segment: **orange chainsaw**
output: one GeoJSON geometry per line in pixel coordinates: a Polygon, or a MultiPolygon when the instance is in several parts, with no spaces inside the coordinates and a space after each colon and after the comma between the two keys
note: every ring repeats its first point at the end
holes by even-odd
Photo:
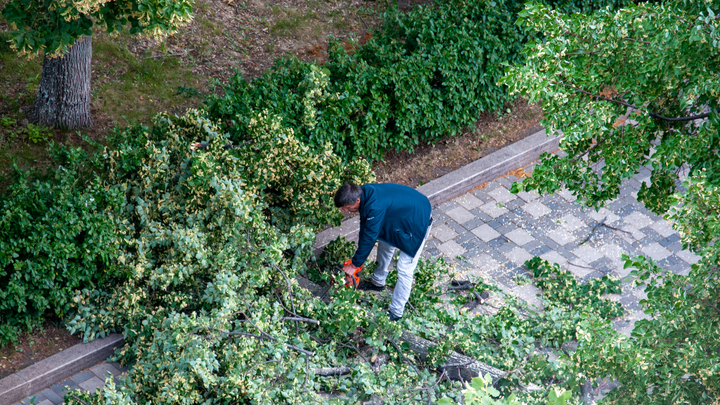
{"type": "MultiPolygon", "coordinates": [[[[352,275],[345,274],[345,286],[348,287],[353,286],[356,290],[360,281],[358,275],[362,269],[362,265],[358,267],[357,267],[352,275]]],[[[346,260],[343,266],[346,266],[352,264],[352,260],[346,260]]]]}

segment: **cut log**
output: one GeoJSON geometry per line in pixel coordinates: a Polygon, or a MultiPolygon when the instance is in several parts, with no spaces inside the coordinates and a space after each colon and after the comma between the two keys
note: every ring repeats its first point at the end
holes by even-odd
{"type": "Polygon", "coordinates": [[[325,377],[330,376],[340,376],[347,375],[351,373],[351,369],[347,367],[343,366],[333,367],[318,368],[313,371],[316,375],[325,377]]]}
{"type": "MultiPolygon", "coordinates": [[[[440,367],[446,371],[450,379],[457,380],[469,381],[474,377],[482,376],[489,374],[492,378],[493,384],[505,377],[507,373],[499,369],[478,361],[476,359],[451,351],[445,362],[445,367],[440,367]]],[[[425,361],[430,347],[437,345],[433,342],[419,337],[404,330],[401,336],[401,341],[407,343],[411,351],[417,355],[421,360],[425,361]]],[[[522,391],[529,392],[540,390],[540,387],[534,384],[520,384],[519,387],[522,391]]]]}

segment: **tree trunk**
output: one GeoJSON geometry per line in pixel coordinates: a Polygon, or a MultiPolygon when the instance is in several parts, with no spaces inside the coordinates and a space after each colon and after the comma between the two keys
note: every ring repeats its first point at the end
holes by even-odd
{"type": "Polygon", "coordinates": [[[29,121],[37,125],[65,129],[74,129],[93,126],[90,110],[90,91],[92,44],[90,35],[78,39],[74,45],[70,47],[67,53],[61,57],[51,58],[45,55],[43,63],[42,74],[36,98],[28,113],[29,121]]]}

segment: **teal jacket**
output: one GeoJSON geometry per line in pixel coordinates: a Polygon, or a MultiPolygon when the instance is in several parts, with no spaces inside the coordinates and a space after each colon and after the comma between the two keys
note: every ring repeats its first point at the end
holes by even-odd
{"type": "Polygon", "coordinates": [[[431,212],[431,206],[428,198],[411,187],[390,183],[383,184],[369,184],[361,186],[362,192],[359,210],[360,218],[360,229],[357,250],[352,260],[353,265],[359,266],[364,264],[374,245],[378,239],[399,249],[413,258],[421,245],[430,224],[431,212]]]}

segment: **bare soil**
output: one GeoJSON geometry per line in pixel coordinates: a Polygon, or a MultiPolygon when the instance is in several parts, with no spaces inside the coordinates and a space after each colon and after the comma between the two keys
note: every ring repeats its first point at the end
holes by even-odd
{"type": "Polygon", "coordinates": [[[434,145],[420,145],[413,153],[405,152],[393,152],[386,154],[384,162],[377,162],[373,167],[379,182],[391,182],[416,187],[460,168],[501,148],[532,134],[542,129],[539,122],[542,117],[541,107],[530,103],[520,98],[510,105],[502,116],[489,113],[482,114],[474,126],[465,130],[461,135],[443,140],[434,145]]]}
{"type": "Polygon", "coordinates": [[[42,329],[29,334],[24,334],[20,336],[20,343],[15,346],[11,344],[4,347],[0,348],[0,378],[3,378],[16,372],[28,366],[60,352],[74,345],[82,342],[82,340],[76,336],[71,335],[67,329],[52,322],[47,322],[42,329]]]}

